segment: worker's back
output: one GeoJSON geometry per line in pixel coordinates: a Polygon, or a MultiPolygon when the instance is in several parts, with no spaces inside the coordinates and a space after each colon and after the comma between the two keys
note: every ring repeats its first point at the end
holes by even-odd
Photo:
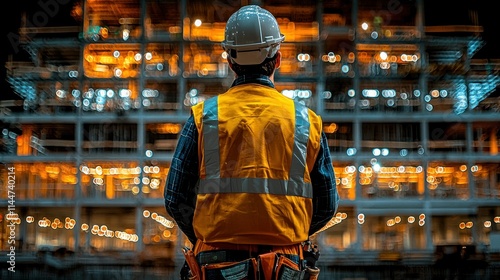
{"type": "Polygon", "coordinates": [[[321,125],[321,119],[306,107],[281,94],[273,88],[251,83],[232,87],[229,91],[193,108],[193,114],[200,133],[200,183],[194,221],[194,226],[197,237],[205,242],[225,242],[237,244],[285,245],[296,244],[307,240],[312,212],[312,191],[309,173],[313,166],[319,148],[321,125]]]}

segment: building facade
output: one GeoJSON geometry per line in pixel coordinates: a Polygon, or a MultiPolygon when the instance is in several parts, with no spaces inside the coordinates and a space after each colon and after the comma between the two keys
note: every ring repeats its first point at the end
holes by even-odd
{"type": "Polygon", "coordinates": [[[320,245],[322,266],[362,265],[395,263],[431,265],[464,247],[470,259],[491,256],[500,251],[500,161],[499,148],[500,124],[499,61],[474,58],[485,43],[474,10],[459,23],[431,25],[431,1],[344,0],[322,1],[263,1],[81,0],[62,3],[55,1],[27,9],[17,36],[27,57],[16,56],[6,64],[8,80],[19,100],[0,100],[0,115],[2,128],[0,178],[2,185],[0,249],[9,253],[14,238],[17,261],[44,258],[46,264],[60,270],[82,263],[98,265],[131,264],[137,266],[171,267],[174,272],[183,262],[180,247],[190,245],[163,208],[163,188],[178,135],[194,104],[225,91],[234,79],[221,46],[226,19],[242,5],[258,4],[275,14],[285,38],[281,51],[284,58],[275,78],[277,90],[291,98],[298,99],[321,115],[328,138],[341,199],[339,211],[330,228],[312,238],[320,245]]]}

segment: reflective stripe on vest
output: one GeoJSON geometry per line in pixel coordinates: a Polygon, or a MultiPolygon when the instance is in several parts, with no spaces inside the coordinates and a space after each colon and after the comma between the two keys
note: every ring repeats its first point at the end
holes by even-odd
{"type": "Polygon", "coordinates": [[[293,151],[290,172],[290,180],[283,180],[264,178],[220,178],[220,163],[219,140],[218,115],[218,98],[214,97],[205,101],[203,109],[203,130],[204,141],[203,146],[205,157],[206,178],[201,179],[198,192],[199,194],[222,193],[255,193],[281,195],[301,196],[307,198],[312,198],[312,190],[311,183],[304,183],[304,174],[306,171],[306,155],[310,124],[308,120],[308,111],[307,107],[295,102],[295,127],[293,151]]]}

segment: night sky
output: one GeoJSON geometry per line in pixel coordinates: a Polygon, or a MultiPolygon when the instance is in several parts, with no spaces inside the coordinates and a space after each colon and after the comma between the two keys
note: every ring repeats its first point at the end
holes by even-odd
{"type": "Polygon", "coordinates": [[[11,32],[17,32],[20,22],[20,15],[21,1],[12,1],[10,9],[4,9],[9,12],[5,15],[7,19],[2,21],[1,28],[1,38],[0,59],[0,100],[18,99],[19,97],[12,93],[12,91],[6,81],[6,74],[5,63],[7,59],[8,55],[14,53],[15,46],[14,48],[7,35],[11,32]]]}
{"type": "MultiPolygon", "coordinates": [[[[463,0],[424,0],[430,3],[425,5],[426,13],[425,25],[434,25],[461,24],[460,19],[468,16],[467,10],[462,7],[478,10],[479,25],[484,26],[483,38],[487,43],[474,58],[480,58],[499,59],[500,55],[499,30],[500,26],[499,22],[500,14],[495,7],[492,6],[495,1],[485,0],[477,0],[473,1],[463,0]]],[[[14,43],[10,36],[16,36],[21,20],[21,12],[27,9],[36,9],[33,11],[40,11],[39,3],[64,3],[59,5],[57,15],[50,17],[51,25],[55,22],[63,22],[71,20],[70,15],[71,1],[46,1],[24,0],[9,1],[9,8],[3,10],[7,12],[2,21],[1,32],[2,46],[0,50],[0,100],[11,99],[18,99],[19,97],[13,93],[6,81],[6,70],[4,66],[9,54],[19,57],[26,56],[24,51],[14,43]]],[[[401,0],[404,1],[414,1],[412,0],[401,0]]]]}

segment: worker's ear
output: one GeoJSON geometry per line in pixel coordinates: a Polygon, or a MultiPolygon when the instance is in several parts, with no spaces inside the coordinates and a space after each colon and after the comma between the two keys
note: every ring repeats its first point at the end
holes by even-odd
{"type": "Polygon", "coordinates": [[[280,67],[281,63],[281,52],[279,51],[278,50],[276,60],[275,69],[278,69],[280,67]]]}

